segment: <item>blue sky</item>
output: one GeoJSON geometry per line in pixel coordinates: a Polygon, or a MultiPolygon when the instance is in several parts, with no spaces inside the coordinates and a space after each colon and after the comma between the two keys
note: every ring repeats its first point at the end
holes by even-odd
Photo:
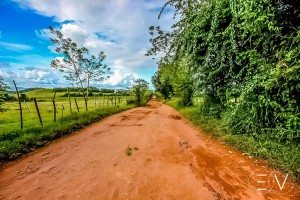
{"type": "Polygon", "coordinates": [[[106,62],[112,69],[112,73],[111,78],[101,83],[92,82],[93,86],[110,87],[116,86],[125,78],[129,76],[139,77],[150,81],[153,74],[157,70],[156,61],[149,57],[143,56],[150,47],[148,29],[149,25],[159,25],[168,29],[173,22],[171,11],[165,14],[161,20],[157,21],[157,16],[165,1],[158,0],[112,0],[112,1],[100,0],[1,0],[0,5],[0,74],[10,86],[12,84],[12,80],[16,80],[19,86],[24,88],[35,87],[65,87],[69,85],[60,72],[50,67],[50,61],[60,56],[53,51],[55,47],[50,43],[48,27],[52,26],[60,30],[65,35],[71,38],[79,44],[89,48],[91,52],[96,53],[103,50],[107,56],[106,62]]]}

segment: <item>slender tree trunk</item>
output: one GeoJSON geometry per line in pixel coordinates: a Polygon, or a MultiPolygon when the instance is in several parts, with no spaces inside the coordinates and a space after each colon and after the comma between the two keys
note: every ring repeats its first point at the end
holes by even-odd
{"type": "Polygon", "coordinates": [[[86,102],[85,100],[86,107],[86,111],[88,111],[88,106],[89,92],[89,77],[87,81],[86,95],[86,100],[85,98],[86,102]]]}
{"type": "Polygon", "coordinates": [[[86,91],[87,95],[87,101],[88,103],[89,93],[89,79],[88,77],[87,84],[87,93],[86,91]]]}
{"type": "Polygon", "coordinates": [[[82,86],[82,92],[85,104],[86,110],[87,112],[88,110],[88,104],[86,94],[84,91],[84,89],[82,86]]]}
{"type": "Polygon", "coordinates": [[[79,109],[78,104],[76,98],[74,98],[75,103],[78,113],[79,111],[79,109]]]}

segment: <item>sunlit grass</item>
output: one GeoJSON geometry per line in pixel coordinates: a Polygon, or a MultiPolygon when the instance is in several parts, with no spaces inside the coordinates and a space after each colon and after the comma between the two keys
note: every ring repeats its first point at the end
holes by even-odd
{"type": "Polygon", "coordinates": [[[230,130],[226,129],[221,119],[217,119],[211,116],[204,116],[200,111],[199,105],[190,107],[185,107],[185,108],[178,106],[179,99],[174,98],[170,101],[167,104],[178,110],[182,114],[194,124],[202,129],[206,133],[210,134],[219,139],[224,141],[247,155],[262,158],[268,160],[271,166],[279,169],[285,172],[289,172],[298,181],[300,181],[300,144],[295,142],[290,141],[280,142],[277,140],[271,139],[268,135],[264,134],[259,135],[243,134],[231,134],[230,130]]]}
{"type": "MultiPolygon", "coordinates": [[[[54,93],[49,90],[42,89],[44,90],[32,91],[25,94],[30,98],[36,97],[38,106],[43,123],[44,124],[54,121],[54,111],[53,104],[51,101],[54,93]]],[[[6,102],[3,106],[7,111],[0,113],[0,133],[7,130],[12,129],[16,129],[20,127],[20,117],[19,106],[18,102],[6,102]]],[[[118,106],[122,106],[126,105],[126,99],[129,99],[131,97],[119,96],[116,97],[116,106],[115,103],[115,98],[113,98],[113,101],[107,99],[109,97],[98,96],[94,97],[90,97],[88,103],[88,110],[92,111],[99,108],[104,108],[118,106]]],[[[65,93],[57,93],[55,102],[56,106],[56,111],[57,119],[70,115],[74,113],[78,112],[75,102],[74,97],[70,97],[71,103],[71,110],[68,97],[60,97],[65,93]]],[[[23,120],[24,128],[29,127],[35,126],[40,124],[36,109],[33,100],[25,102],[22,102],[23,120]]],[[[86,112],[85,105],[83,97],[75,97],[79,108],[79,112],[86,112]]]]}

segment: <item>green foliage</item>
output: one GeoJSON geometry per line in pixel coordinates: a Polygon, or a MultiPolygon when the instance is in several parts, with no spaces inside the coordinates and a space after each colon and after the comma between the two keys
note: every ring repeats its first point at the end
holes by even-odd
{"type": "Polygon", "coordinates": [[[175,76],[175,80],[173,82],[174,92],[176,95],[181,97],[179,102],[178,102],[180,106],[191,106],[193,105],[193,101],[192,99],[194,92],[193,77],[190,76],[190,71],[185,67],[181,64],[178,66],[177,67],[175,76]]]}
{"type": "Polygon", "coordinates": [[[157,71],[152,78],[152,82],[157,91],[160,92],[164,99],[168,99],[174,95],[174,92],[171,79],[172,77],[172,71],[171,73],[172,66],[170,65],[163,65],[161,62],[160,69],[162,70],[157,71]]]}
{"type": "Polygon", "coordinates": [[[3,112],[5,109],[2,108],[2,105],[4,101],[8,98],[7,90],[9,87],[2,81],[4,81],[2,77],[0,75],[0,112],[3,112]]]}
{"type": "Polygon", "coordinates": [[[172,31],[164,31],[159,27],[150,27],[152,47],[146,55],[155,55],[164,53],[164,57],[160,60],[158,70],[152,80],[156,90],[163,94],[166,99],[170,97],[170,87],[175,96],[180,98],[179,102],[180,106],[189,106],[193,103],[192,99],[194,95],[204,95],[203,103],[199,110],[204,115],[222,119],[227,127],[235,134],[261,135],[266,134],[271,138],[281,141],[291,140],[298,141],[300,136],[300,45],[300,6],[295,2],[284,0],[263,0],[259,1],[247,0],[242,1],[236,0],[207,0],[201,1],[187,0],[183,1],[177,0],[169,0],[165,5],[160,14],[161,15],[167,6],[173,6],[179,21],[172,26],[172,31]]]}
{"type": "Polygon", "coordinates": [[[156,91],[155,93],[154,91],[153,97],[160,101],[161,101],[165,100],[163,96],[160,92],[156,91]]]}
{"type": "Polygon", "coordinates": [[[153,91],[149,90],[147,90],[144,95],[145,102],[148,102],[153,96],[153,91]]]}
{"type": "Polygon", "coordinates": [[[105,75],[111,70],[103,63],[106,57],[103,51],[101,51],[96,55],[92,55],[87,48],[83,47],[79,47],[73,40],[69,38],[65,38],[63,34],[59,31],[49,26],[50,32],[53,36],[50,41],[55,44],[56,48],[55,51],[60,54],[64,55],[63,59],[57,58],[51,61],[51,67],[58,69],[65,74],[65,78],[73,84],[74,84],[81,88],[81,91],[85,100],[86,110],[88,109],[88,101],[90,85],[90,81],[101,81],[105,79],[105,75]],[[84,88],[86,88],[86,94],[84,89],[84,88]]]}
{"type": "Polygon", "coordinates": [[[146,101],[150,100],[149,99],[145,99],[145,95],[148,89],[148,85],[147,81],[146,81],[142,79],[138,79],[136,80],[135,80],[132,86],[132,91],[135,97],[135,100],[138,105],[139,105],[145,102],[146,101]]]}

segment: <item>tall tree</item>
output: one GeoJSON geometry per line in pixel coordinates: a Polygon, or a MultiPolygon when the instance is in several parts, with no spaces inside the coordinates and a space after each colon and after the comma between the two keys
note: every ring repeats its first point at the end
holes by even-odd
{"type": "Polygon", "coordinates": [[[97,54],[99,55],[92,55],[87,51],[82,63],[81,63],[83,78],[86,83],[87,87],[86,86],[86,91],[87,99],[89,96],[90,86],[90,82],[93,81],[102,81],[106,79],[104,78],[108,78],[110,77],[105,75],[108,73],[109,73],[110,69],[111,68],[108,68],[106,64],[103,64],[104,59],[105,61],[106,56],[103,51],[101,51],[97,54]]]}
{"type": "Polygon", "coordinates": [[[57,58],[51,61],[51,66],[57,69],[66,74],[64,77],[73,84],[74,84],[81,88],[82,93],[84,98],[86,110],[88,110],[88,101],[89,89],[91,81],[101,81],[108,77],[104,76],[110,70],[103,62],[105,58],[105,55],[103,51],[101,51],[96,55],[92,55],[87,48],[83,47],[79,47],[71,38],[65,38],[63,34],[58,30],[54,29],[53,27],[49,27],[50,31],[52,35],[51,40],[56,46],[55,52],[61,54],[65,57],[61,58],[57,58]]]}
{"type": "Polygon", "coordinates": [[[142,79],[139,79],[135,80],[132,86],[132,90],[135,96],[136,100],[138,104],[142,103],[143,99],[145,94],[148,89],[148,82],[146,80],[142,79]]]}
{"type": "Polygon", "coordinates": [[[174,95],[174,91],[172,83],[173,83],[174,73],[172,71],[175,71],[173,70],[172,70],[172,66],[165,66],[162,64],[160,64],[160,68],[152,77],[152,83],[153,85],[156,89],[156,91],[160,92],[166,100],[173,96],[174,95]]]}

